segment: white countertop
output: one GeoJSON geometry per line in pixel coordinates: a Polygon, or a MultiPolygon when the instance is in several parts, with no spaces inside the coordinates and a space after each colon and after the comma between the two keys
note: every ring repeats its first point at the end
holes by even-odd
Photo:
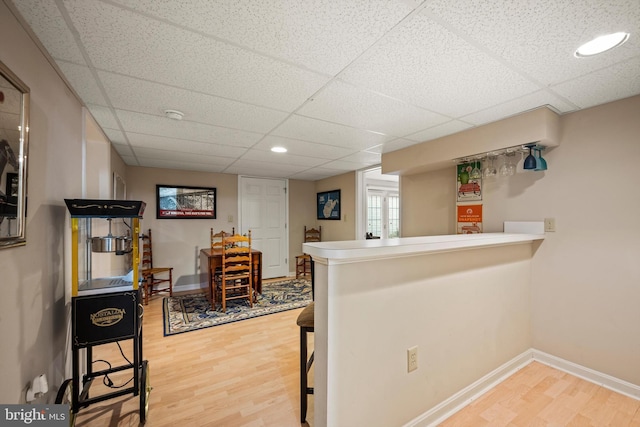
{"type": "Polygon", "coordinates": [[[501,245],[522,244],[545,239],[543,234],[497,233],[484,233],[480,234],[473,234],[426,236],[386,239],[355,240],[307,243],[303,243],[303,252],[317,258],[346,261],[404,256],[415,254],[445,252],[501,245]]]}

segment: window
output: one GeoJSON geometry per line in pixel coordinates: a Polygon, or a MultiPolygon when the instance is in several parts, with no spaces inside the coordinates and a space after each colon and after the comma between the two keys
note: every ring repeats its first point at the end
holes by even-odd
{"type": "Polygon", "coordinates": [[[400,233],[399,195],[396,191],[392,191],[379,189],[367,189],[367,208],[366,206],[367,217],[366,221],[367,225],[367,232],[376,237],[387,238],[399,237],[400,233]]]}

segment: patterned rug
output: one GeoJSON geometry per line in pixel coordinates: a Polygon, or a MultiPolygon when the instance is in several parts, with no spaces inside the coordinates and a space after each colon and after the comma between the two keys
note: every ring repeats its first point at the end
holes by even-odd
{"type": "Polygon", "coordinates": [[[206,293],[191,294],[164,298],[163,305],[164,335],[167,336],[252,318],[298,308],[304,307],[312,301],[311,288],[311,281],[302,279],[293,279],[267,283],[263,283],[262,294],[258,296],[256,304],[251,308],[247,299],[231,300],[227,302],[226,312],[212,310],[206,293]]]}

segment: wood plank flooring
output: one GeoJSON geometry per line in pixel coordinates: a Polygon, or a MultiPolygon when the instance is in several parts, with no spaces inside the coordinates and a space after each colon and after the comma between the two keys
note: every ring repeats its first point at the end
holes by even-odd
{"type": "MultiPolygon", "coordinates": [[[[149,360],[151,385],[149,416],[146,427],[180,426],[209,427],[299,427],[299,330],[295,322],[301,309],[294,310],[167,337],[162,336],[162,298],[156,295],[144,310],[144,359],[149,360]]],[[[640,427],[640,402],[534,361],[442,423],[442,427],[466,427],[581,426],[640,427]]],[[[139,398],[130,394],[80,409],[75,425],[91,427],[139,425],[139,398]]],[[[110,361],[116,367],[124,362],[116,343],[94,348],[95,357],[110,361]]],[[[124,384],[132,375],[128,371],[109,376],[115,385],[124,384]]],[[[309,401],[308,426],[313,424],[313,395],[309,401]]],[[[91,389],[93,395],[102,393],[105,387],[95,383],[91,389]]],[[[131,356],[131,343],[122,342],[124,354],[131,356]]],[[[94,369],[103,369],[107,366],[98,361],[94,369]]]]}
{"type": "Polygon", "coordinates": [[[537,362],[532,362],[469,405],[439,425],[443,427],[468,426],[479,427],[486,426],[497,427],[501,426],[512,427],[537,426],[578,427],[603,426],[620,427],[627,426],[640,427],[640,401],[625,396],[537,362]]]}

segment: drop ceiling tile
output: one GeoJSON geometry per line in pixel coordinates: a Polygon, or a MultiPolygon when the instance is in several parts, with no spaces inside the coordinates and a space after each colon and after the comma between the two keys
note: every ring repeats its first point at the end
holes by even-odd
{"type": "Polygon", "coordinates": [[[113,112],[110,108],[100,105],[91,104],[87,104],[87,107],[94,118],[99,125],[104,129],[119,129],[120,127],[115,116],[113,112]]]}
{"type": "Polygon", "coordinates": [[[243,147],[239,147],[180,139],[128,132],[127,134],[130,144],[134,149],[143,148],[154,149],[209,156],[217,156],[231,158],[236,158],[246,153],[247,149],[243,147]]]}
{"type": "Polygon", "coordinates": [[[123,132],[120,131],[115,129],[103,128],[105,134],[109,140],[111,142],[115,144],[126,145],[128,145],[128,143],[125,136],[123,132]]]}
{"type": "Polygon", "coordinates": [[[387,142],[380,146],[374,148],[374,151],[382,153],[386,153],[394,151],[411,146],[416,144],[416,141],[412,141],[407,139],[402,138],[398,138],[391,141],[387,142]]]}
{"type": "Polygon", "coordinates": [[[272,129],[287,117],[287,113],[219,97],[111,73],[99,72],[99,77],[109,95],[111,103],[115,108],[149,114],[164,116],[164,111],[169,109],[181,111],[185,114],[185,119],[196,122],[259,132],[266,132],[272,129]]]}
{"type": "Polygon", "coordinates": [[[112,140],[112,145],[117,152],[121,157],[134,157],[134,153],[131,148],[128,144],[114,143],[112,140]]]}
{"type": "Polygon", "coordinates": [[[381,155],[380,153],[362,151],[337,159],[343,161],[369,165],[380,164],[381,160],[381,155]]]}
{"type": "Polygon", "coordinates": [[[211,165],[223,167],[230,165],[235,159],[217,156],[209,156],[187,152],[178,152],[174,151],[153,149],[149,148],[133,147],[133,150],[141,163],[146,159],[173,161],[184,163],[191,163],[211,165]]]}
{"type": "Polygon", "coordinates": [[[298,110],[298,114],[375,132],[379,132],[388,135],[401,136],[447,121],[447,117],[414,106],[340,81],[334,81],[326,87],[309,102],[298,110]]]}
{"type": "Polygon", "coordinates": [[[68,81],[76,92],[84,102],[96,105],[107,106],[107,103],[91,71],[87,66],[58,61],[58,65],[68,81]]]}
{"type": "Polygon", "coordinates": [[[288,177],[291,179],[310,181],[316,181],[344,173],[340,170],[319,168],[314,168],[308,170],[293,174],[288,177]]]}
{"type": "Polygon", "coordinates": [[[33,31],[52,57],[57,60],[69,61],[78,64],[86,64],[86,63],[72,32],[68,28],[59,8],[57,6],[57,2],[37,0],[20,0],[13,3],[33,31]]]}
{"type": "MultiPolygon", "coordinates": [[[[631,60],[583,76],[554,86],[553,85],[552,89],[563,95],[582,108],[586,108],[623,98],[636,94],[640,94],[640,56],[631,60]]],[[[640,111],[637,116],[640,117],[640,111]]]]}
{"type": "MultiPolygon", "coordinates": [[[[344,80],[369,89],[448,116],[453,118],[479,110],[488,104],[493,105],[534,91],[540,88],[527,79],[426,16],[418,14],[409,22],[392,33],[360,58],[340,76],[344,80]]],[[[420,129],[409,130],[405,127],[406,132],[400,136],[412,133],[420,129]]]]}
{"type": "Polygon", "coordinates": [[[514,115],[514,111],[518,114],[543,106],[549,106],[561,113],[565,113],[576,110],[578,107],[573,103],[560,96],[555,95],[552,91],[541,90],[514,100],[509,101],[499,105],[493,106],[477,112],[461,117],[461,120],[478,125],[496,121],[514,115]]]}
{"type": "Polygon", "coordinates": [[[293,115],[271,133],[271,135],[279,136],[342,147],[355,150],[360,150],[383,143],[394,138],[394,137],[378,133],[316,119],[305,117],[298,115],[293,115]]]}
{"type": "Polygon", "coordinates": [[[272,147],[279,146],[287,148],[288,154],[311,157],[325,159],[335,159],[352,154],[357,151],[349,148],[345,148],[329,145],[316,143],[295,139],[273,136],[268,136],[251,148],[255,150],[269,151],[272,147]]]}
{"type": "Polygon", "coordinates": [[[323,168],[339,170],[344,172],[357,170],[380,163],[376,162],[371,163],[364,161],[354,161],[336,160],[323,164],[323,168]]]}
{"type": "Polygon", "coordinates": [[[224,166],[206,163],[199,163],[186,161],[168,160],[144,158],[145,159],[140,160],[139,165],[143,167],[149,167],[167,169],[176,169],[188,171],[208,172],[215,173],[222,173],[224,169],[224,166]]]}
{"type": "Polygon", "coordinates": [[[186,120],[178,121],[162,117],[120,110],[116,112],[126,132],[130,132],[203,142],[234,146],[239,147],[249,147],[257,142],[262,136],[261,134],[208,125],[200,123],[190,122],[186,120]]]}
{"type": "Polygon", "coordinates": [[[405,139],[411,140],[417,142],[422,142],[448,135],[473,127],[473,125],[459,120],[454,120],[426,129],[411,135],[406,136],[405,139]]]}
{"type": "Polygon", "coordinates": [[[256,150],[250,150],[242,156],[241,160],[251,160],[261,162],[265,164],[277,165],[278,167],[281,165],[293,165],[307,167],[311,167],[320,165],[326,163],[328,159],[326,159],[295,155],[287,153],[275,153],[270,151],[256,150]]]}
{"type": "Polygon", "coordinates": [[[501,58],[513,68],[529,75],[546,86],[556,84],[630,58],[639,54],[640,40],[631,38],[626,44],[605,54],[588,58],[574,58],[573,53],[582,44],[599,35],[617,31],[626,31],[636,35],[640,33],[640,2],[633,0],[529,1],[499,2],[488,2],[484,0],[461,0],[452,8],[450,0],[435,0],[428,3],[423,12],[446,23],[501,58]]]}
{"type": "Polygon", "coordinates": [[[251,175],[256,176],[266,176],[270,177],[279,176],[287,176],[307,169],[309,167],[292,164],[271,164],[257,160],[239,159],[223,171],[226,173],[239,174],[247,174],[247,171],[251,171],[251,175]]]}
{"type": "Polygon", "coordinates": [[[292,111],[327,82],[328,77],[293,66],[179,27],[101,2],[64,0],[64,4],[67,9],[93,64],[97,68],[143,79],[277,109],[292,111]]]}
{"type": "Polygon", "coordinates": [[[139,165],[139,163],[137,159],[133,156],[129,156],[120,154],[121,157],[123,161],[126,165],[137,166],[139,165]]]}
{"type": "Polygon", "coordinates": [[[187,26],[199,32],[221,38],[230,42],[322,72],[334,75],[347,65],[409,13],[416,6],[381,0],[338,1],[332,0],[306,0],[303,8],[298,0],[273,1],[265,0],[256,1],[244,0],[224,2],[212,2],[208,0],[189,1],[188,8],[180,2],[160,2],[156,0],[142,0],[132,1],[115,0],[144,13],[158,17],[181,26],[187,26]]]}

